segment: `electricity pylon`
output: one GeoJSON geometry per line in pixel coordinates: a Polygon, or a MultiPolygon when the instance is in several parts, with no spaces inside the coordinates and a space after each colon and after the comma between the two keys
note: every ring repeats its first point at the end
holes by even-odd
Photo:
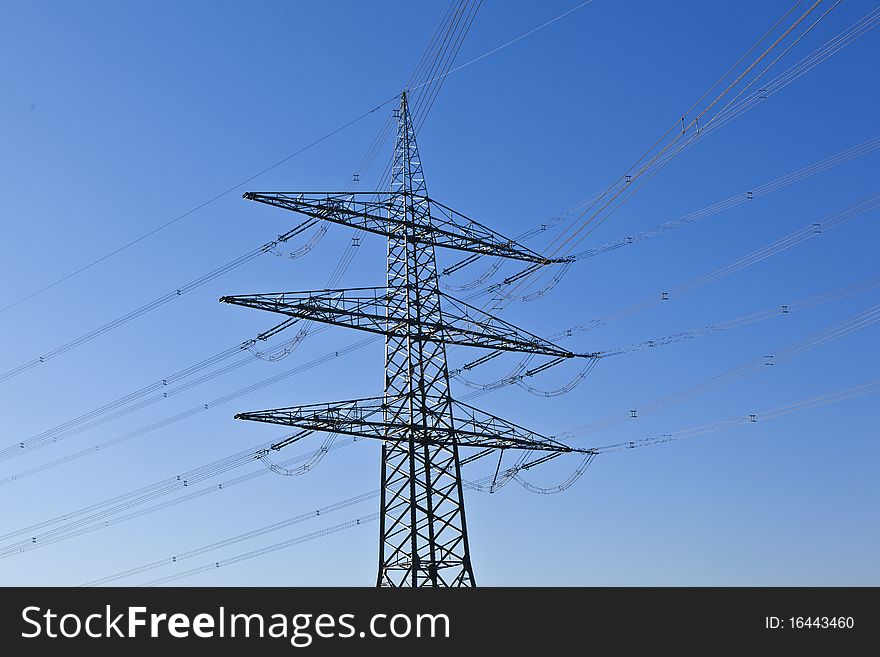
{"type": "Polygon", "coordinates": [[[453,344],[550,356],[559,359],[595,356],[571,352],[440,292],[435,257],[435,246],[524,261],[538,268],[553,262],[428,197],[405,91],[400,103],[390,191],[355,193],[244,193],[244,198],[388,237],[386,288],[362,288],[222,297],[222,302],[268,310],[293,318],[345,326],[386,336],[384,396],[243,413],[235,418],[296,427],[302,431],[272,447],[279,450],[315,430],[382,440],[379,586],[471,586],[475,584],[468,543],[461,475],[460,448],[480,448],[467,462],[498,450],[512,449],[548,452],[539,462],[566,452],[580,451],[454,400],[450,393],[445,345],[453,344]]]}

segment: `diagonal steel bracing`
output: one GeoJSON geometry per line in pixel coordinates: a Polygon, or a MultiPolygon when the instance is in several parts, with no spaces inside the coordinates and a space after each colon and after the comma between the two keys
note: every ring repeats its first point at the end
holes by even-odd
{"type": "Polygon", "coordinates": [[[417,327],[412,325],[417,319],[401,315],[399,323],[391,324],[386,313],[389,303],[393,303],[393,293],[384,287],[228,296],[220,298],[221,302],[275,312],[291,317],[353,328],[383,335],[392,334],[400,338],[412,334],[414,339],[508,351],[522,352],[566,358],[577,356],[593,357],[597,354],[576,354],[441,292],[440,294],[444,307],[442,322],[425,319],[417,327]]]}
{"type": "Polygon", "coordinates": [[[423,187],[416,186],[406,194],[414,205],[420,206],[426,220],[413,221],[413,217],[398,214],[400,189],[387,192],[344,192],[322,193],[300,192],[246,192],[243,198],[288,210],[314,218],[352,227],[391,238],[396,238],[406,233],[412,243],[443,247],[483,255],[497,256],[539,264],[565,262],[565,259],[551,260],[497,233],[462,214],[428,197],[423,187]]]}
{"type": "MultiPolygon", "coordinates": [[[[321,431],[391,441],[386,432],[418,435],[417,442],[431,444],[446,444],[455,439],[460,447],[536,450],[567,453],[585,451],[573,448],[459,401],[452,401],[452,427],[432,427],[429,433],[427,425],[415,425],[401,413],[388,412],[398,410],[401,405],[384,397],[374,397],[321,404],[314,404],[237,414],[235,418],[295,427],[311,431],[321,431]]],[[[442,399],[429,399],[431,405],[441,405],[442,399]]]]}

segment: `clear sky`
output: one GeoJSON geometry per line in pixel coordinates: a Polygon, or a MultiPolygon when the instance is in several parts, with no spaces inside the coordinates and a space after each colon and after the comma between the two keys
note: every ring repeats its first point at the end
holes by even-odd
{"type": "MultiPolygon", "coordinates": [[[[12,302],[200,204],[400,92],[447,2],[388,2],[3,2],[0,6],[0,201],[2,306],[12,302]]],[[[663,445],[599,456],[580,481],[560,495],[535,495],[513,482],[494,494],[466,494],[475,577],[481,585],[880,585],[877,394],[663,445]]],[[[518,235],[586,199],[623,172],[792,4],[788,1],[701,2],[598,1],[449,77],[418,136],[430,195],[507,235],[518,235]]],[[[24,363],[259,246],[292,226],[297,216],[241,200],[242,190],[334,190],[345,186],[394,105],[390,105],[107,261],[0,314],[3,372],[24,363]]],[[[335,225],[313,251],[296,260],[264,255],[76,349],[0,383],[1,450],[228,348],[271,326],[277,317],[216,302],[221,295],[323,288],[353,233],[335,225]]],[[[686,150],[584,243],[584,249],[630,235],[715,203],[878,136],[880,32],[874,29],[746,114],[686,150]]],[[[775,192],[654,238],[577,263],[550,295],[506,308],[504,317],[541,335],[583,323],[671,289],[879,191],[880,153],[873,152],[775,192]]],[[[235,412],[382,394],[382,347],[376,344],[68,464],[0,486],[0,534],[19,529],[177,474],[284,434],[281,428],[232,420],[235,412]]],[[[366,442],[332,452],[303,477],[264,476],[113,526],[0,560],[1,584],[76,584],[179,553],[371,490],[379,484],[379,445],[366,442]]],[[[474,404],[549,436],[638,407],[783,347],[880,303],[876,289],[730,330],[603,360],[571,393],[547,399],[513,386],[479,398],[474,404]]],[[[878,210],[704,287],[571,339],[581,351],[606,350],[731,320],[877,277],[878,210]]],[[[691,399],[571,440],[580,447],[635,440],[737,417],[872,381],[878,374],[880,326],[870,326],[691,399]]],[[[183,580],[194,585],[373,585],[378,526],[370,524],[183,580]]],[[[155,423],[352,343],[363,335],[339,328],[310,337],[283,361],[259,361],[0,465],[1,479],[155,423]]],[[[456,61],[466,62],[579,4],[573,0],[544,2],[485,1],[456,61]]],[[[120,582],[133,585],[291,538],[375,511],[375,500],[120,582]]],[[[877,6],[869,0],[847,0],[777,64],[782,71],[877,6]]],[[[340,286],[381,285],[384,279],[384,244],[367,236],[340,286]]],[[[576,459],[562,458],[524,476],[537,485],[554,485],[576,467],[576,459]]],[[[563,385],[579,368],[564,364],[532,382],[544,390],[563,385]]],[[[480,383],[499,378],[518,361],[514,355],[470,375],[480,383]]],[[[391,154],[389,141],[358,187],[371,190],[391,154]]],[[[206,481],[206,487],[265,468],[257,462],[206,481]]],[[[456,348],[449,356],[453,368],[480,354],[456,348]]],[[[321,445],[317,436],[289,449],[292,457],[321,445]]],[[[473,480],[494,470],[487,461],[464,471],[473,480]]],[[[456,275],[465,284],[490,264],[480,263],[456,275]]],[[[439,253],[441,266],[455,261],[455,254],[439,253]]],[[[528,243],[539,250],[552,235],[528,243]]]]}

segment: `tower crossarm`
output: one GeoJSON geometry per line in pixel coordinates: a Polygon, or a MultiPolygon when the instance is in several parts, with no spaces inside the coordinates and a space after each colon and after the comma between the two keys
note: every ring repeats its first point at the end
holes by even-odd
{"type": "Polygon", "coordinates": [[[418,425],[397,419],[387,422],[383,418],[390,405],[385,397],[368,398],[328,403],[297,406],[268,410],[240,413],[234,418],[299,428],[304,430],[328,432],[394,442],[414,440],[417,444],[468,447],[490,449],[514,449],[563,453],[580,452],[585,450],[571,447],[460,402],[453,402],[453,425],[418,425]]]}
{"type": "Polygon", "coordinates": [[[221,297],[221,302],[276,312],[291,317],[353,328],[382,335],[506,351],[511,351],[567,358],[578,356],[591,357],[593,354],[577,354],[447,295],[440,295],[445,302],[441,321],[425,320],[418,323],[408,316],[391,317],[387,310],[394,293],[384,288],[372,287],[314,291],[231,296],[221,297]]]}
{"type": "Polygon", "coordinates": [[[429,197],[405,192],[338,192],[324,193],[302,192],[246,192],[243,198],[292,211],[306,216],[356,228],[391,238],[399,238],[404,234],[418,242],[482,255],[497,256],[543,265],[557,262],[527,248],[429,197]],[[430,223],[424,219],[415,225],[397,211],[401,197],[406,197],[408,203],[430,208],[430,223]]]}

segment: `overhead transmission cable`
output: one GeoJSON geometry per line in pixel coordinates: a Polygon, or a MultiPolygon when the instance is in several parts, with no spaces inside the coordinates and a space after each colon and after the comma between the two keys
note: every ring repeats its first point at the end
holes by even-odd
{"type": "MultiPolygon", "coordinates": [[[[395,94],[374,107],[305,146],[192,208],[136,238],[28,294],[1,308],[0,313],[4,312],[23,303],[100,264],[207,206],[269,172],[376,112],[390,103],[397,101],[399,97],[395,94]]],[[[546,27],[590,3],[585,2],[576,7],[500,46],[493,49],[453,70],[444,72],[440,77],[444,79],[449,75],[493,54],[546,27]]],[[[426,80],[419,84],[420,87],[435,82],[435,80],[426,80]]]]}
{"type": "MultiPolygon", "coordinates": [[[[682,295],[776,255],[874,209],[880,204],[880,194],[876,194],[828,216],[819,222],[813,222],[773,242],[708,273],[695,278],[643,301],[626,307],[600,318],[566,328],[551,335],[550,340],[565,339],[675,299],[682,295]]],[[[545,396],[557,396],[570,391],[590,373],[595,365],[592,358],[567,385],[552,391],[541,391],[524,380],[562,362],[559,358],[550,365],[526,370],[533,357],[527,355],[512,373],[493,383],[477,384],[467,379],[462,373],[503,353],[499,351],[493,351],[450,373],[457,380],[477,390],[491,390],[513,383],[533,394],[545,396]]],[[[0,451],[0,461],[22,455],[33,449],[55,443],[86,429],[69,426],[74,420],[59,426],[64,428],[50,430],[25,441],[14,443],[0,451]]],[[[189,410],[177,417],[185,418],[217,406],[217,400],[189,410]]],[[[322,357],[288,372],[298,373],[325,361],[322,357]]],[[[143,434],[138,431],[127,434],[126,440],[114,439],[107,443],[118,444],[143,434]]],[[[170,393],[164,392],[145,403],[159,401],[170,393]]],[[[90,448],[76,453],[81,458],[93,453],[90,448]]],[[[356,344],[358,349],[375,340],[368,338],[356,344]]],[[[16,476],[36,473],[41,470],[34,469],[16,476]]],[[[13,480],[0,478],[0,486],[13,480]]],[[[93,418],[93,412],[79,418],[93,418]]],[[[158,385],[154,384],[146,388],[153,391],[158,385]]],[[[856,290],[870,289],[870,285],[866,288],[859,285],[856,290]]],[[[239,367],[240,361],[227,367],[239,367]]],[[[112,417],[129,412],[125,409],[112,417]]],[[[58,465],[69,461],[59,459],[58,465]]],[[[220,399],[231,399],[228,394],[220,399]]],[[[94,452],[104,447],[95,446],[94,452]]],[[[844,288],[839,294],[848,294],[844,288]]],[[[131,409],[142,408],[143,403],[131,409]]],[[[203,378],[214,378],[210,374],[203,378]]],[[[234,398],[241,393],[233,393],[234,398]]],[[[286,373],[278,376],[290,376],[286,373]]]]}
{"type": "MultiPolygon", "coordinates": [[[[315,219],[310,218],[275,239],[223,265],[176,289],[68,342],[25,363],[0,374],[0,382],[5,381],[91,341],[203,285],[228,272],[245,264],[266,253],[277,253],[277,247],[321,222],[315,219]]],[[[345,271],[345,267],[353,256],[349,249],[342,257],[340,264],[332,276],[329,286],[333,287],[345,271]]],[[[297,252],[285,254],[289,257],[299,257],[308,251],[300,248],[297,252]]],[[[300,339],[304,338],[308,331],[308,324],[304,329],[300,339]]],[[[349,245],[357,246],[360,242],[354,238],[349,245]]],[[[317,241],[313,238],[307,245],[313,246],[317,241]]],[[[326,227],[322,227],[323,231],[318,234],[318,238],[326,232],[326,227]]],[[[469,17],[472,22],[475,9],[469,17]]],[[[426,112],[422,112],[420,117],[424,119],[426,112]]],[[[464,39],[463,34],[456,38],[464,39]]]]}
{"type": "MultiPolygon", "coordinates": [[[[218,473],[259,461],[276,442],[272,442],[230,456],[200,467],[178,476],[51,519],[0,535],[0,541],[23,535],[27,537],[0,547],[1,558],[77,536],[191,499],[247,481],[271,470],[258,470],[229,481],[193,492],[178,499],[139,509],[137,507],[180,489],[213,477],[218,473]]],[[[778,364],[880,321],[880,304],[778,350],[773,355],[760,358],[691,386],[638,407],[625,414],[613,416],[554,435],[554,439],[561,440],[606,428],[632,417],[689,399],[730,380],[753,374],[771,364],[778,364]]],[[[342,446],[358,441],[353,439],[348,441],[337,441],[334,445],[342,446]]],[[[308,460],[312,455],[294,457],[299,460],[308,460]]],[[[303,434],[313,433],[304,429],[303,434]]]]}
{"type": "Polygon", "coordinates": [[[304,222],[273,240],[151,301],[86,333],[1,374],[0,382],[5,381],[91,341],[163,305],[256,258],[298,234],[307,226],[308,222],[304,222]]]}
{"type": "MultiPolygon", "coordinates": [[[[817,162],[703,208],[636,234],[615,240],[572,256],[576,260],[588,258],[663,234],[674,229],[706,218],[740,204],[747,203],[839,165],[874,152],[880,145],[880,137],[875,137],[817,162]]],[[[245,348],[264,360],[273,360],[290,354],[290,347],[262,352],[256,350],[256,341],[252,339],[218,353],[100,407],[46,431],[14,444],[4,450],[0,449],[0,461],[23,449],[22,442],[29,445],[31,440],[45,438],[106,413],[147,394],[163,391],[162,395],[167,396],[171,385],[208,367],[237,354],[245,348]]],[[[516,239],[521,241],[542,233],[564,218],[560,216],[549,220],[536,228],[521,234],[516,239]]],[[[445,287],[462,291],[476,287],[481,281],[477,281],[477,285],[445,287]]],[[[268,330],[256,338],[262,341],[274,333],[268,330]]],[[[288,344],[295,345],[304,337],[300,334],[288,344]]],[[[243,365],[250,361],[241,360],[238,364],[243,365]]],[[[556,334],[563,338],[567,334],[556,334]]],[[[291,324],[297,320],[288,320],[291,324]]]]}
{"type": "MultiPolygon", "coordinates": [[[[760,103],[795,79],[801,76],[875,26],[880,22],[880,9],[876,9],[843,31],[836,37],[779,75],[766,85],[754,91],[740,102],[726,106],[686,139],[665,154],[654,163],[646,177],[631,188],[623,198],[621,204],[627,200],[655,175],[673,158],[688,147],[760,103]]],[[[569,250],[581,243],[601,224],[604,218],[581,235],[569,250]]],[[[769,66],[761,72],[762,76],[770,67],[769,66]]],[[[748,85],[753,87],[754,80],[748,85]]]]}
{"type": "MultiPolygon", "coordinates": [[[[836,227],[860,217],[876,209],[880,204],[880,192],[824,217],[820,221],[811,223],[718,268],[672,288],[668,288],[649,298],[627,306],[600,318],[562,330],[549,336],[551,340],[560,339],[576,333],[584,332],[673,300],[682,295],[716,281],[787,250],[816,237],[836,227]]],[[[482,356],[474,363],[487,361],[503,354],[501,350],[494,350],[482,356]]],[[[472,363],[464,366],[466,370],[472,368],[472,363]]]]}
{"type": "MultiPolygon", "coordinates": [[[[269,554],[277,551],[308,542],[374,522],[378,519],[379,514],[374,512],[296,537],[286,539],[271,545],[250,550],[246,552],[152,580],[141,584],[141,586],[157,586],[207,572],[269,554]]],[[[249,539],[253,535],[260,535],[267,528],[261,528],[252,532],[234,537],[230,539],[236,542],[249,539]]],[[[363,495],[378,496],[378,490],[363,495]]],[[[270,525],[268,528],[271,532],[275,528],[270,525]]]]}
{"type": "MultiPolygon", "coordinates": [[[[580,466],[561,484],[551,487],[539,487],[521,477],[522,466],[500,474],[503,479],[515,479],[529,491],[544,494],[557,493],[568,489],[586,469],[598,455],[669,443],[675,441],[715,433],[735,427],[778,418],[797,412],[813,409],[866,395],[880,393],[880,379],[868,383],[751,414],[653,437],[595,447],[580,466]]],[[[186,560],[256,538],[375,498],[379,490],[373,490],[252,530],[167,557],[149,562],[87,582],[84,586],[99,586],[161,568],[174,566],[186,560]]],[[[235,556],[229,557],[159,578],[147,583],[151,585],[167,583],[243,561],[346,530],[374,520],[377,514],[342,523],[235,556]]],[[[487,490],[485,484],[491,479],[498,480],[498,475],[462,482],[469,488],[476,490],[487,490]]]]}
{"type": "MultiPolygon", "coordinates": [[[[98,415],[105,413],[136,397],[155,390],[159,384],[154,384],[112,403],[82,416],[55,429],[49,430],[26,441],[22,441],[4,450],[0,450],[0,460],[21,455],[35,447],[58,442],[61,431],[67,430],[66,437],[146,405],[168,397],[169,393],[167,390],[147,401],[103,419],[81,427],[71,432],[71,424],[82,424],[98,415]]],[[[243,348],[250,350],[256,356],[265,360],[273,361],[289,355],[291,351],[290,345],[297,345],[313,331],[311,322],[304,322],[295,338],[283,348],[264,353],[255,351],[255,340],[248,341],[221,353],[185,370],[183,374],[179,373],[161,380],[162,388],[185,375],[189,375],[236,353],[243,348]]],[[[341,257],[327,284],[328,288],[335,288],[354,257],[355,249],[359,243],[359,239],[353,238],[341,257]]],[[[213,373],[204,376],[196,382],[177,388],[170,394],[175,394],[200,383],[225,373],[250,362],[250,359],[243,359],[213,373]]],[[[318,221],[310,220],[299,225],[296,230],[298,234],[318,221]]],[[[279,327],[284,328],[298,320],[289,320],[279,327]]],[[[469,13],[469,19],[472,23],[475,13],[475,9],[469,13]]],[[[457,43],[459,47],[464,35],[459,35],[457,43]]],[[[465,3],[461,1],[459,12],[465,3]]],[[[93,331],[95,338],[99,333],[93,331]]],[[[323,330],[327,327],[322,327],[318,330],[323,330]]],[[[451,58],[446,65],[452,62],[451,58]]]]}
{"type": "MultiPolygon", "coordinates": [[[[430,71],[435,70],[436,62],[440,62],[441,69],[447,69],[452,63],[474,19],[480,3],[473,0],[460,0],[453,14],[452,23],[447,24],[439,45],[435,47],[434,62],[430,71]],[[450,41],[455,44],[447,55],[448,45],[450,41]]],[[[360,243],[360,237],[354,235],[350,240],[348,248],[343,254],[326,287],[328,289],[333,289],[337,287],[341,279],[354,257],[356,248],[360,243]]],[[[305,321],[297,334],[297,339],[300,343],[310,334],[315,323],[311,321],[305,321]]],[[[417,107],[412,115],[423,121],[430,110],[430,104],[427,108],[417,107]]],[[[326,232],[326,222],[311,218],[307,223],[321,223],[319,231],[326,232]]],[[[429,87],[432,98],[431,105],[439,90],[439,84],[433,88],[429,87]]],[[[431,58],[430,47],[426,51],[425,61],[431,58]]],[[[354,176],[348,188],[354,185],[354,176]]],[[[421,68],[417,65],[416,72],[421,68]]]]}
{"type": "MultiPolygon", "coordinates": [[[[237,267],[266,252],[272,252],[277,247],[278,243],[286,241],[292,237],[291,233],[302,230],[315,224],[315,219],[301,223],[299,227],[286,233],[237,259],[226,264],[193,281],[134,310],[127,314],[50,351],[0,375],[0,382],[4,381],[92,340],[117,327],[143,314],[160,306],[230,270],[237,267]]],[[[509,284],[521,278],[515,276],[513,280],[505,280],[504,284],[509,284]]],[[[875,18],[880,19],[880,9],[875,18]]],[[[865,32],[858,32],[859,36],[865,32]]],[[[871,27],[877,23],[871,23],[871,27]]],[[[557,279],[562,277],[558,274],[557,279]]]]}
{"type": "Polygon", "coordinates": [[[138,237],[30,293],[1,308],[0,313],[4,312],[55,287],[60,284],[92,268],[189,216],[278,167],[374,113],[389,104],[397,100],[396,95],[383,101],[378,105],[289,155],[212,197],[138,237]]]}
{"type": "Polygon", "coordinates": [[[831,393],[814,397],[766,410],[713,423],[632,441],[626,441],[590,448],[590,452],[577,468],[559,485],[548,487],[538,486],[525,480],[518,470],[509,475],[530,492],[542,494],[552,494],[562,492],[570,487],[582,476],[585,469],[584,462],[588,466],[592,461],[590,457],[638,448],[658,445],[715,433],[736,427],[779,418],[796,412],[813,409],[865,395],[880,393],[880,380],[875,380],[868,383],[831,393]]]}
{"type": "Polygon", "coordinates": [[[165,566],[175,565],[194,557],[233,545],[317,518],[321,518],[336,512],[378,497],[378,491],[374,490],[350,497],[346,499],[286,518],[286,519],[204,545],[197,548],[178,553],[165,559],[158,560],[140,565],[115,574],[87,582],[82,586],[98,586],[153,570],[165,566]]]}
{"type": "MultiPolygon", "coordinates": [[[[741,101],[715,116],[712,121],[690,134],[689,138],[674,148],[658,161],[664,163],[694,143],[766,100],[772,95],[808,72],[875,27],[880,23],[880,8],[875,8],[810,54],[787,69],[761,88],[754,91],[741,101]]],[[[511,293],[504,295],[505,300],[531,300],[540,296],[557,284],[561,276],[557,271],[551,281],[540,290],[526,295],[515,296],[511,293]]],[[[508,286],[531,273],[520,273],[492,286],[493,291],[508,286]]],[[[627,199],[634,194],[659,171],[656,163],[652,173],[632,187],[627,193],[627,199]]],[[[569,256],[572,261],[598,254],[596,250],[591,249],[569,256]]],[[[594,205],[603,193],[581,203],[582,212],[594,205]]],[[[559,222],[555,221],[547,224],[547,228],[554,228],[559,222]]],[[[478,256],[462,262],[468,264],[477,260],[478,256]]],[[[615,187],[613,182],[607,189],[615,187]]],[[[611,243],[616,249],[618,244],[611,243]]],[[[625,242],[628,238],[617,242],[625,242]]],[[[579,238],[578,244],[584,240],[579,238]]]]}
{"type": "MultiPolygon", "coordinates": [[[[125,443],[217,407],[261,389],[278,383],[291,377],[325,364],[374,342],[374,338],[370,337],[359,341],[257,382],[147,425],[93,445],[4,477],[0,477],[0,486],[19,481],[25,478],[87,457],[125,443]]],[[[64,434],[54,436],[48,441],[35,445],[32,449],[59,442],[79,433],[81,428],[64,434]]]]}
{"type": "MultiPolygon", "coordinates": [[[[451,24],[446,36],[424,74],[425,80],[411,79],[406,86],[411,94],[415,91],[414,97],[411,96],[411,105],[414,109],[413,113],[414,131],[418,135],[446,77],[445,73],[453,63],[469,31],[475,15],[481,4],[481,0],[468,7],[462,2],[451,24]],[[442,72],[438,75],[434,75],[438,71],[442,72]]],[[[392,160],[388,159],[376,188],[381,191],[388,187],[391,175],[392,160]]],[[[392,123],[389,122],[383,145],[392,133],[392,123]]]]}
{"type": "MultiPolygon", "coordinates": [[[[758,56],[693,117],[689,118],[710,94],[736,72],[744,61],[787,20],[801,2],[798,2],[766,33],[677,121],[619,178],[613,183],[573,222],[568,225],[551,243],[545,253],[550,258],[560,258],[566,256],[581,240],[577,238],[585,229],[603,222],[612,214],[641,187],[640,177],[646,176],[648,180],[682,150],[675,150],[676,145],[687,136],[700,130],[700,120],[707,122],[713,115],[706,115],[799,26],[823,1],[817,0],[795,20],[758,56]],[[634,191],[624,195],[631,185],[634,191]]],[[[531,266],[504,281],[508,285],[513,284],[513,290],[533,283],[547,274],[545,267],[531,266]]],[[[806,29],[807,33],[829,13],[825,12],[806,29]]],[[[801,39],[795,35],[796,42],[801,39]]],[[[837,6],[836,1],[831,8],[837,6]]]]}
{"type": "MultiPolygon", "coordinates": [[[[526,364],[521,363],[511,374],[490,383],[475,383],[462,375],[463,368],[450,371],[450,376],[473,390],[488,391],[514,384],[537,396],[553,397],[570,392],[590,373],[600,359],[651,349],[729,330],[777,317],[785,316],[833,301],[876,289],[880,286],[880,278],[873,278],[857,284],[851,285],[786,304],[780,304],[762,312],[752,313],[733,319],[665,336],[605,350],[599,350],[596,357],[592,359],[568,383],[554,390],[542,390],[526,383],[527,379],[559,363],[552,361],[542,366],[526,370],[526,364]]],[[[590,329],[588,324],[579,326],[557,335],[556,340],[564,340],[590,329]]],[[[463,400],[471,398],[467,395],[463,400]]]]}
{"type": "Polygon", "coordinates": [[[273,545],[253,550],[215,562],[190,569],[186,571],[147,582],[140,586],[156,586],[224,567],[262,556],[286,548],[308,542],[373,522],[377,521],[379,516],[378,511],[300,536],[282,541],[273,545]]]}
{"type": "MultiPolygon", "coordinates": [[[[880,137],[874,137],[861,143],[768,182],[761,184],[721,201],[650,228],[571,255],[570,260],[576,262],[662,235],[673,230],[702,220],[732,208],[760,198],[835,167],[874,152],[880,147],[880,137]]],[[[562,213],[515,237],[514,241],[521,243],[540,235],[575,215],[578,209],[586,206],[594,199],[587,199],[573,208],[562,213]]],[[[477,289],[498,271],[504,259],[499,258],[481,275],[465,284],[443,284],[444,289],[457,292],[467,292],[477,289]]],[[[448,276],[479,258],[479,253],[464,259],[441,271],[441,276],[448,276]]],[[[504,282],[494,284],[465,298],[469,300],[502,289],[504,282]]],[[[515,297],[518,302],[538,297],[533,293],[527,297],[515,297]]]]}
{"type": "MultiPolygon", "coordinates": [[[[880,205],[880,194],[876,194],[849,207],[828,216],[820,222],[814,222],[715,270],[640,302],[621,309],[602,318],[568,328],[551,335],[549,339],[562,339],[597,327],[672,300],[685,293],[701,287],[782,252],[837,226],[860,216],[880,205]]],[[[71,423],[80,424],[100,413],[101,409],[98,413],[90,412],[57,428],[37,435],[26,441],[16,442],[0,451],[0,461],[22,455],[33,449],[55,443],[84,429],[76,429],[71,423]]],[[[553,396],[567,392],[587,376],[594,365],[588,363],[572,382],[555,391],[541,393],[523,380],[527,377],[521,375],[530,360],[529,356],[515,372],[492,384],[471,384],[459,370],[450,373],[464,383],[484,390],[499,387],[506,381],[511,381],[533,393],[553,396]]],[[[218,399],[184,412],[177,417],[188,417],[218,405],[218,399]]],[[[302,367],[295,368],[288,372],[299,372],[325,360],[317,359],[302,367]]],[[[485,362],[502,353],[495,351],[483,356],[475,362],[485,362]]],[[[147,403],[158,401],[167,396],[169,392],[163,392],[147,403]]],[[[83,450],[77,453],[80,459],[90,454],[91,450],[83,450]]],[[[368,338],[356,344],[358,349],[373,340],[368,338]]],[[[128,435],[127,440],[142,434],[138,431],[128,435]]],[[[153,391],[158,387],[155,383],[145,389],[153,391]]],[[[118,404],[112,403],[101,408],[115,408],[118,404]]],[[[240,361],[227,367],[237,367],[244,363],[240,361]]],[[[12,479],[0,479],[0,486],[12,479]]],[[[109,443],[116,444],[123,441],[114,439],[109,443]]],[[[473,365],[464,365],[465,370],[471,369],[473,365]]],[[[141,404],[134,409],[141,408],[146,404],[141,404]]],[[[212,374],[202,378],[213,378],[212,374]]],[[[123,411],[114,417],[130,411],[123,411]]],[[[282,377],[291,375],[286,373],[282,377]]]]}
{"type": "MultiPolygon", "coordinates": [[[[0,558],[30,550],[127,521],[245,483],[262,476],[272,473],[271,469],[263,467],[221,482],[199,488],[195,486],[244,465],[259,463],[277,441],[277,439],[185,472],[71,512],[12,531],[0,536],[0,540],[21,536],[26,537],[0,548],[0,558]],[[163,497],[184,491],[189,490],[175,499],[161,501],[163,497]]],[[[315,453],[304,453],[283,461],[279,464],[284,467],[306,462],[315,463],[315,453]]],[[[327,452],[349,445],[363,439],[344,437],[328,448],[327,452]]]]}
{"type": "MultiPolygon", "coordinates": [[[[713,216],[730,209],[750,202],[804,180],[835,167],[874,152],[880,147],[880,137],[875,137],[819,161],[763,184],[751,188],[728,198],[640,232],[617,239],[570,256],[571,262],[576,262],[631,245],[655,237],[713,216]]],[[[486,294],[498,293],[505,283],[496,283],[466,298],[470,300],[486,294]]],[[[516,297],[516,301],[530,301],[543,295],[543,292],[516,297]]],[[[503,298],[512,298],[512,295],[504,294],[503,298]]],[[[469,287],[474,290],[480,284],[469,287]]],[[[562,276],[557,274],[554,280],[562,276]]]]}
{"type": "MultiPolygon", "coordinates": [[[[775,317],[783,316],[880,287],[880,277],[782,305],[761,312],[750,314],[720,323],[598,352],[600,357],[590,359],[571,381],[556,390],[541,390],[529,384],[528,380],[559,363],[553,361],[549,364],[528,369],[528,360],[521,363],[510,374],[491,383],[475,383],[464,377],[461,368],[449,372],[452,378],[481,393],[464,395],[463,402],[488,392],[512,385],[516,385],[537,396],[554,397],[570,392],[591,372],[601,358],[654,348],[747,325],[775,317]]],[[[0,487],[107,450],[196,415],[294,375],[304,372],[377,341],[377,338],[367,338],[342,349],[314,359],[285,372],[167,418],[77,451],[4,477],[0,477],[0,487]]],[[[587,324],[557,334],[557,339],[570,338],[587,329],[587,324]]],[[[48,441],[52,444],[86,429],[78,428],[48,441]]]]}
{"type": "Polygon", "coordinates": [[[651,147],[607,192],[607,199],[597,202],[597,208],[586,211],[576,222],[567,227],[563,231],[549,246],[552,257],[562,252],[566,245],[590,224],[598,220],[602,212],[609,208],[628,186],[646,172],[660,158],[691,130],[696,131],[700,121],[729,93],[765,58],[778,46],[821,4],[822,0],[817,0],[758,56],[742,71],[716,96],[689,121],[687,119],[716,88],[723,85],[725,80],[734,74],[737,69],[788,17],[800,3],[798,2],[764,35],[693,105],[651,147]],[[675,133],[668,144],[661,146],[666,138],[675,133]],[[680,124],[682,130],[676,132],[680,124]],[[654,153],[659,146],[659,151],[654,153]]]}
{"type": "MultiPolygon", "coordinates": [[[[83,426],[85,421],[121,405],[119,400],[62,425],[62,429],[56,428],[39,434],[31,439],[14,444],[4,450],[0,450],[0,461],[22,455],[38,447],[49,445],[132,411],[168,397],[169,391],[164,392],[134,406],[124,409],[102,419],[83,426]],[[75,424],[82,425],[76,428],[71,427],[75,424]]],[[[47,465],[57,465],[70,462],[72,457],[81,458],[111,445],[116,445],[144,434],[141,429],[103,443],[95,448],[81,451],[27,471],[27,475],[44,470],[47,465]]],[[[355,250],[359,243],[358,239],[352,239],[339,261],[328,282],[327,287],[332,288],[336,286],[354,257],[355,250]]],[[[169,394],[176,394],[217,376],[248,363],[251,359],[243,359],[235,362],[220,370],[207,374],[196,381],[176,388],[169,394]]],[[[243,348],[252,349],[255,341],[251,340],[220,354],[186,370],[186,374],[190,374],[205,366],[234,353],[243,348]]],[[[168,420],[184,419],[215,406],[215,401],[179,414],[168,420]]],[[[313,322],[305,322],[295,339],[297,344],[315,330],[311,328],[313,322]]],[[[275,348],[274,353],[256,354],[273,361],[280,355],[290,354],[288,346],[281,349],[275,348]]],[[[126,402],[145,393],[145,389],[121,398],[126,402]]],[[[311,361],[306,368],[298,367],[291,371],[297,373],[315,365],[316,361],[311,361]]],[[[148,426],[149,431],[164,426],[164,421],[148,426]]],[[[297,321],[289,320],[279,326],[283,328],[297,321]]],[[[0,479],[0,484],[11,482],[14,478],[0,479]]],[[[146,387],[147,392],[155,390],[158,384],[146,387]]],[[[161,383],[163,387],[169,383],[168,379],[163,379],[161,383]]],[[[327,326],[321,326],[316,330],[325,330],[327,326]]],[[[340,352],[336,351],[333,357],[338,357],[340,352]]],[[[174,376],[173,381],[182,377],[174,376]]],[[[253,385],[247,388],[253,391],[253,385]]],[[[232,393],[238,397],[240,393],[232,393]]]]}
{"type": "Polygon", "coordinates": [[[552,437],[559,440],[603,430],[632,418],[637,418],[647,413],[655,412],[672,404],[677,404],[702,394],[716,387],[780,364],[797,356],[872,325],[880,321],[880,305],[875,305],[849,318],[764,355],[698,383],[643,404],[632,406],[628,411],[610,416],[563,432],[552,437]]]}
{"type": "MultiPolygon", "coordinates": [[[[592,0],[587,0],[536,27],[486,52],[481,55],[453,68],[443,74],[442,79],[486,58],[555,23],[573,13],[591,4],[592,0]]],[[[416,86],[412,88],[414,91],[425,84],[434,83],[436,79],[431,79],[421,85],[416,86]]]]}

